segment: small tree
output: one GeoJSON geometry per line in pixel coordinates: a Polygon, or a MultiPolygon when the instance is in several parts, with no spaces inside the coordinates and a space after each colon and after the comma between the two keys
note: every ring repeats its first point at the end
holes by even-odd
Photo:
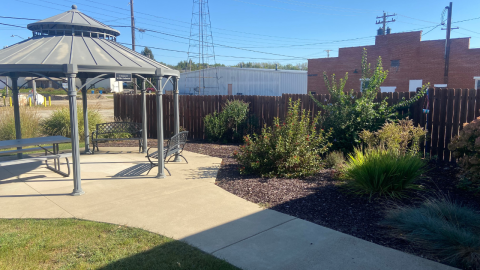
{"type": "Polygon", "coordinates": [[[145,48],[141,51],[141,54],[149,58],[154,60],[155,59],[154,56],[153,52],[147,47],[143,47],[145,48]]]}
{"type": "Polygon", "coordinates": [[[331,138],[333,145],[333,149],[345,152],[349,152],[353,151],[354,147],[360,143],[359,133],[363,130],[372,131],[377,131],[388,119],[393,120],[398,118],[397,110],[409,106],[426,94],[428,84],[410,100],[403,99],[395,105],[389,106],[386,99],[376,102],[375,100],[382,84],[387,77],[388,71],[383,70],[381,57],[378,58],[375,69],[373,71],[367,60],[367,50],[364,49],[362,57],[362,87],[361,97],[358,97],[353,89],[349,92],[343,90],[348,79],[348,72],[337,84],[335,74],[331,75],[331,82],[324,71],[324,81],[331,97],[328,104],[324,104],[316,99],[310,94],[311,97],[318,106],[323,109],[323,114],[319,123],[324,129],[333,129],[333,134],[331,138]]]}
{"type": "Polygon", "coordinates": [[[218,141],[222,140],[231,142],[240,141],[246,129],[249,104],[240,100],[228,100],[220,113],[215,112],[206,116],[204,119],[205,129],[207,138],[212,141],[218,141]]]}

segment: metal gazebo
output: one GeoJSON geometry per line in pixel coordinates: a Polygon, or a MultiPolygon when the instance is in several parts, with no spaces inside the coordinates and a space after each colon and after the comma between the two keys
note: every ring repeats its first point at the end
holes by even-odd
{"type": "MultiPolygon", "coordinates": [[[[120,74],[140,78],[148,82],[145,78],[155,78],[157,87],[150,85],[156,89],[157,119],[158,159],[158,171],[157,178],[164,178],[162,97],[165,85],[161,83],[163,77],[166,85],[170,80],[174,87],[174,110],[175,134],[179,134],[178,82],[180,75],[179,71],[171,69],[116,42],[116,38],[120,32],[82,13],[73,5],[71,10],[46,19],[27,25],[27,28],[33,32],[33,37],[8,47],[0,50],[0,76],[9,76],[11,80],[11,89],[13,93],[16,139],[21,139],[20,118],[18,96],[18,77],[24,77],[45,78],[51,80],[51,77],[66,77],[68,81],[68,89],[62,88],[68,93],[70,116],[74,189],[72,195],[84,195],[81,185],[80,164],[80,156],[77,111],[77,92],[82,90],[85,140],[85,152],[89,154],[89,136],[87,110],[87,85],[102,79],[113,78],[120,74]],[[81,86],[76,87],[75,78],[80,78],[81,86]]],[[[145,87],[142,87],[142,128],[144,143],[143,152],[146,152],[146,106],[145,87]]]]}

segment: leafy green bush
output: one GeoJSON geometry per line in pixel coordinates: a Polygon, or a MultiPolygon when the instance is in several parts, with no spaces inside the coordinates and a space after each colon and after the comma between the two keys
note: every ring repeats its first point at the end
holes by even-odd
{"type": "Polygon", "coordinates": [[[220,140],[226,132],[227,128],[225,124],[225,115],[221,113],[216,112],[212,112],[214,113],[205,116],[204,121],[206,135],[207,139],[215,142],[220,140]]]}
{"type": "Polygon", "coordinates": [[[326,155],[326,156],[324,160],[324,164],[326,168],[332,168],[337,169],[342,168],[345,162],[345,158],[343,152],[339,151],[333,151],[326,155]]]}
{"type": "MultiPolygon", "coordinates": [[[[47,118],[43,121],[42,126],[43,132],[44,134],[53,136],[58,135],[69,137],[71,137],[70,118],[69,108],[62,108],[56,110],[47,118]]],[[[98,110],[90,109],[88,111],[88,124],[90,132],[96,129],[96,125],[103,122],[102,118],[98,110]]],[[[83,111],[80,107],[77,112],[78,114],[78,127],[80,140],[84,140],[84,124],[83,111]]]]}
{"type": "MultiPolygon", "coordinates": [[[[40,126],[41,118],[39,114],[37,109],[33,108],[24,107],[20,107],[20,120],[21,126],[22,138],[31,138],[41,136],[41,131],[40,126]]],[[[16,139],[15,123],[13,107],[5,107],[0,109],[0,140],[12,140],[16,139]]]]}
{"type": "Polygon", "coordinates": [[[403,238],[422,247],[433,255],[457,266],[472,269],[480,269],[480,214],[472,209],[467,207],[456,204],[444,196],[440,198],[428,199],[418,207],[414,207],[398,206],[387,213],[386,219],[383,224],[392,227],[397,234],[403,238]]]}
{"type": "Polygon", "coordinates": [[[419,152],[420,144],[425,138],[426,133],[425,129],[419,126],[415,127],[412,120],[404,119],[397,122],[389,121],[383,125],[381,129],[375,132],[371,132],[367,130],[363,130],[360,134],[360,138],[367,144],[369,148],[379,147],[385,149],[389,149],[398,151],[403,155],[407,153],[411,153],[415,154],[419,152]]]}
{"type": "Polygon", "coordinates": [[[402,197],[403,193],[406,189],[415,188],[414,181],[418,179],[425,171],[425,163],[418,155],[410,154],[401,155],[398,151],[379,148],[368,149],[364,151],[360,149],[356,148],[353,154],[349,154],[346,164],[343,170],[343,176],[347,181],[347,186],[356,193],[373,195],[376,194],[382,196],[386,195],[392,197],[402,197]]]}
{"type": "Polygon", "coordinates": [[[333,129],[333,135],[331,139],[333,149],[342,151],[345,153],[351,152],[360,142],[359,134],[363,129],[372,132],[377,130],[389,119],[394,119],[398,118],[397,109],[409,107],[414,102],[426,94],[428,83],[422,90],[409,100],[404,99],[395,105],[389,106],[386,99],[379,102],[375,101],[381,85],[387,77],[388,71],[383,70],[381,57],[379,57],[374,71],[372,71],[370,65],[367,61],[367,53],[365,49],[362,58],[362,95],[358,98],[353,88],[349,93],[344,89],[348,76],[348,72],[338,84],[333,73],[331,83],[326,73],[324,73],[324,80],[331,97],[328,104],[324,104],[310,95],[313,100],[323,111],[320,124],[324,129],[333,129]]]}
{"type": "Polygon", "coordinates": [[[214,141],[221,141],[221,140],[230,142],[241,141],[242,136],[244,135],[247,128],[247,117],[249,104],[239,100],[228,100],[220,113],[215,112],[206,116],[204,120],[206,135],[207,139],[214,141]]]}
{"type": "Polygon", "coordinates": [[[245,144],[241,147],[239,152],[235,152],[234,156],[242,166],[241,173],[246,174],[252,173],[261,175],[265,177],[303,177],[311,175],[315,173],[321,169],[321,155],[325,153],[330,145],[327,141],[329,134],[325,134],[323,130],[317,131],[315,125],[319,118],[319,114],[311,121],[309,117],[310,113],[300,109],[300,101],[293,102],[290,98],[288,114],[285,122],[281,124],[279,118],[274,118],[274,123],[272,127],[264,127],[260,135],[254,134],[252,139],[248,134],[245,138],[245,144]]]}
{"type": "Polygon", "coordinates": [[[463,168],[467,173],[470,178],[475,182],[480,184],[480,119],[477,119],[465,125],[458,135],[451,142],[448,147],[449,150],[451,150],[454,157],[457,158],[457,164],[463,168]]]}

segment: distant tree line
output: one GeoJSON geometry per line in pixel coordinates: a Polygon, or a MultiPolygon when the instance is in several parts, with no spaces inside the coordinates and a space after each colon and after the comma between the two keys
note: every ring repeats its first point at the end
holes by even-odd
{"type": "MultiPolygon", "coordinates": [[[[283,65],[277,62],[240,62],[237,64],[230,67],[249,68],[274,69],[289,70],[308,70],[308,66],[307,62],[294,64],[289,64],[283,65]]],[[[191,61],[184,60],[179,62],[175,65],[171,65],[158,61],[159,62],[173,69],[178,70],[182,72],[199,70],[207,68],[216,67],[225,67],[225,64],[205,65],[191,61]]],[[[155,59],[152,51],[148,47],[144,47],[144,48],[140,53],[152,59],[155,59]]]]}

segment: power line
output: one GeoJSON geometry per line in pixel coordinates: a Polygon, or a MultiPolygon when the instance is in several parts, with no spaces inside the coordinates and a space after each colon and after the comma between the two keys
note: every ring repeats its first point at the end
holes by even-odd
{"type": "Polygon", "coordinates": [[[27,27],[21,26],[8,24],[2,23],[0,23],[0,25],[4,25],[9,26],[21,28],[25,28],[27,27]]]}
{"type": "Polygon", "coordinates": [[[343,13],[345,11],[365,13],[366,11],[371,12],[377,12],[382,10],[360,9],[347,8],[330,6],[316,4],[299,1],[291,0],[285,0],[288,2],[277,0],[270,0],[272,1],[290,4],[295,5],[304,6],[308,7],[315,6],[321,9],[333,10],[338,9],[342,10],[343,13]],[[290,2],[301,3],[299,4],[295,4],[290,2]],[[299,5],[302,4],[304,5],[299,5]]]}
{"type": "Polygon", "coordinates": [[[476,17],[476,18],[467,19],[453,22],[451,23],[458,23],[468,21],[480,19],[480,17],[476,17]]]}
{"type": "Polygon", "coordinates": [[[240,0],[232,0],[234,1],[248,4],[253,5],[259,6],[272,8],[281,10],[292,11],[307,13],[321,15],[327,15],[346,16],[360,16],[358,15],[351,15],[339,14],[323,13],[307,11],[298,10],[285,8],[278,7],[266,5],[249,2],[240,0]]]}
{"type": "Polygon", "coordinates": [[[435,26],[430,30],[425,33],[422,33],[422,37],[426,35],[434,30],[438,27],[442,25],[443,24],[439,24],[435,26]]]}
{"type": "MultiPolygon", "coordinates": [[[[262,34],[247,32],[239,31],[228,29],[220,28],[216,27],[212,27],[212,29],[216,29],[223,30],[230,32],[242,33],[243,34],[259,36],[264,37],[270,37],[286,39],[299,40],[310,40],[314,41],[317,39],[305,39],[292,37],[276,36],[262,34]]],[[[164,20],[180,22],[181,23],[190,25],[190,22],[182,21],[174,19],[172,19],[152,14],[136,11],[135,13],[139,14],[143,14],[149,16],[150,21],[152,16],[153,17],[159,18],[164,20]]],[[[116,8],[121,10],[130,11],[127,9],[118,7],[111,5],[100,3],[90,0],[83,0],[85,1],[92,2],[96,4],[100,4],[116,8]]],[[[182,27],[189,28],[189,26],[181,26],[176,24],[166,23],[167,24],[178,26],[182,27]]],[[[237,35],[230,35],[233,36],[239,36],[237,35]]],[[[64,0],[67,1],[69,0],[64,0]]],[[[93,7],[96,8],[98,7],[93,7]]],[[[166,22],[161,22],[164,23],[166,22]]]]}
{"type": "MultiPolygon", "coordinates": [[[[296,59],[287,58],[289,59],[277,59],[267,58],[249,57],[232,56],[226,55],[215,55],[217,56],[230,58],[247,59],[265,60],[269,60],[273,61],[280,60],[289,61],[294,60],[296,59]]],[[[188,51],[183,51],[170,49],[155,47],[147,46],[136,44],[136,46],[143,47],[147,47],[151,49],[154,49],[168,51],[183,53],[188,53],[188,51]]],[[[132,45],[128,43],[116,42],[123,45],[127,45],[131,46],[132,45]]]]}
{"type": "Polygon", "coordinates": [[[4,16],[0,16],[0,18],[16,19],[25,20],[35,20],[37,21],[41,19],[38,19],[24,18],[10,17],[4,16]]]}

